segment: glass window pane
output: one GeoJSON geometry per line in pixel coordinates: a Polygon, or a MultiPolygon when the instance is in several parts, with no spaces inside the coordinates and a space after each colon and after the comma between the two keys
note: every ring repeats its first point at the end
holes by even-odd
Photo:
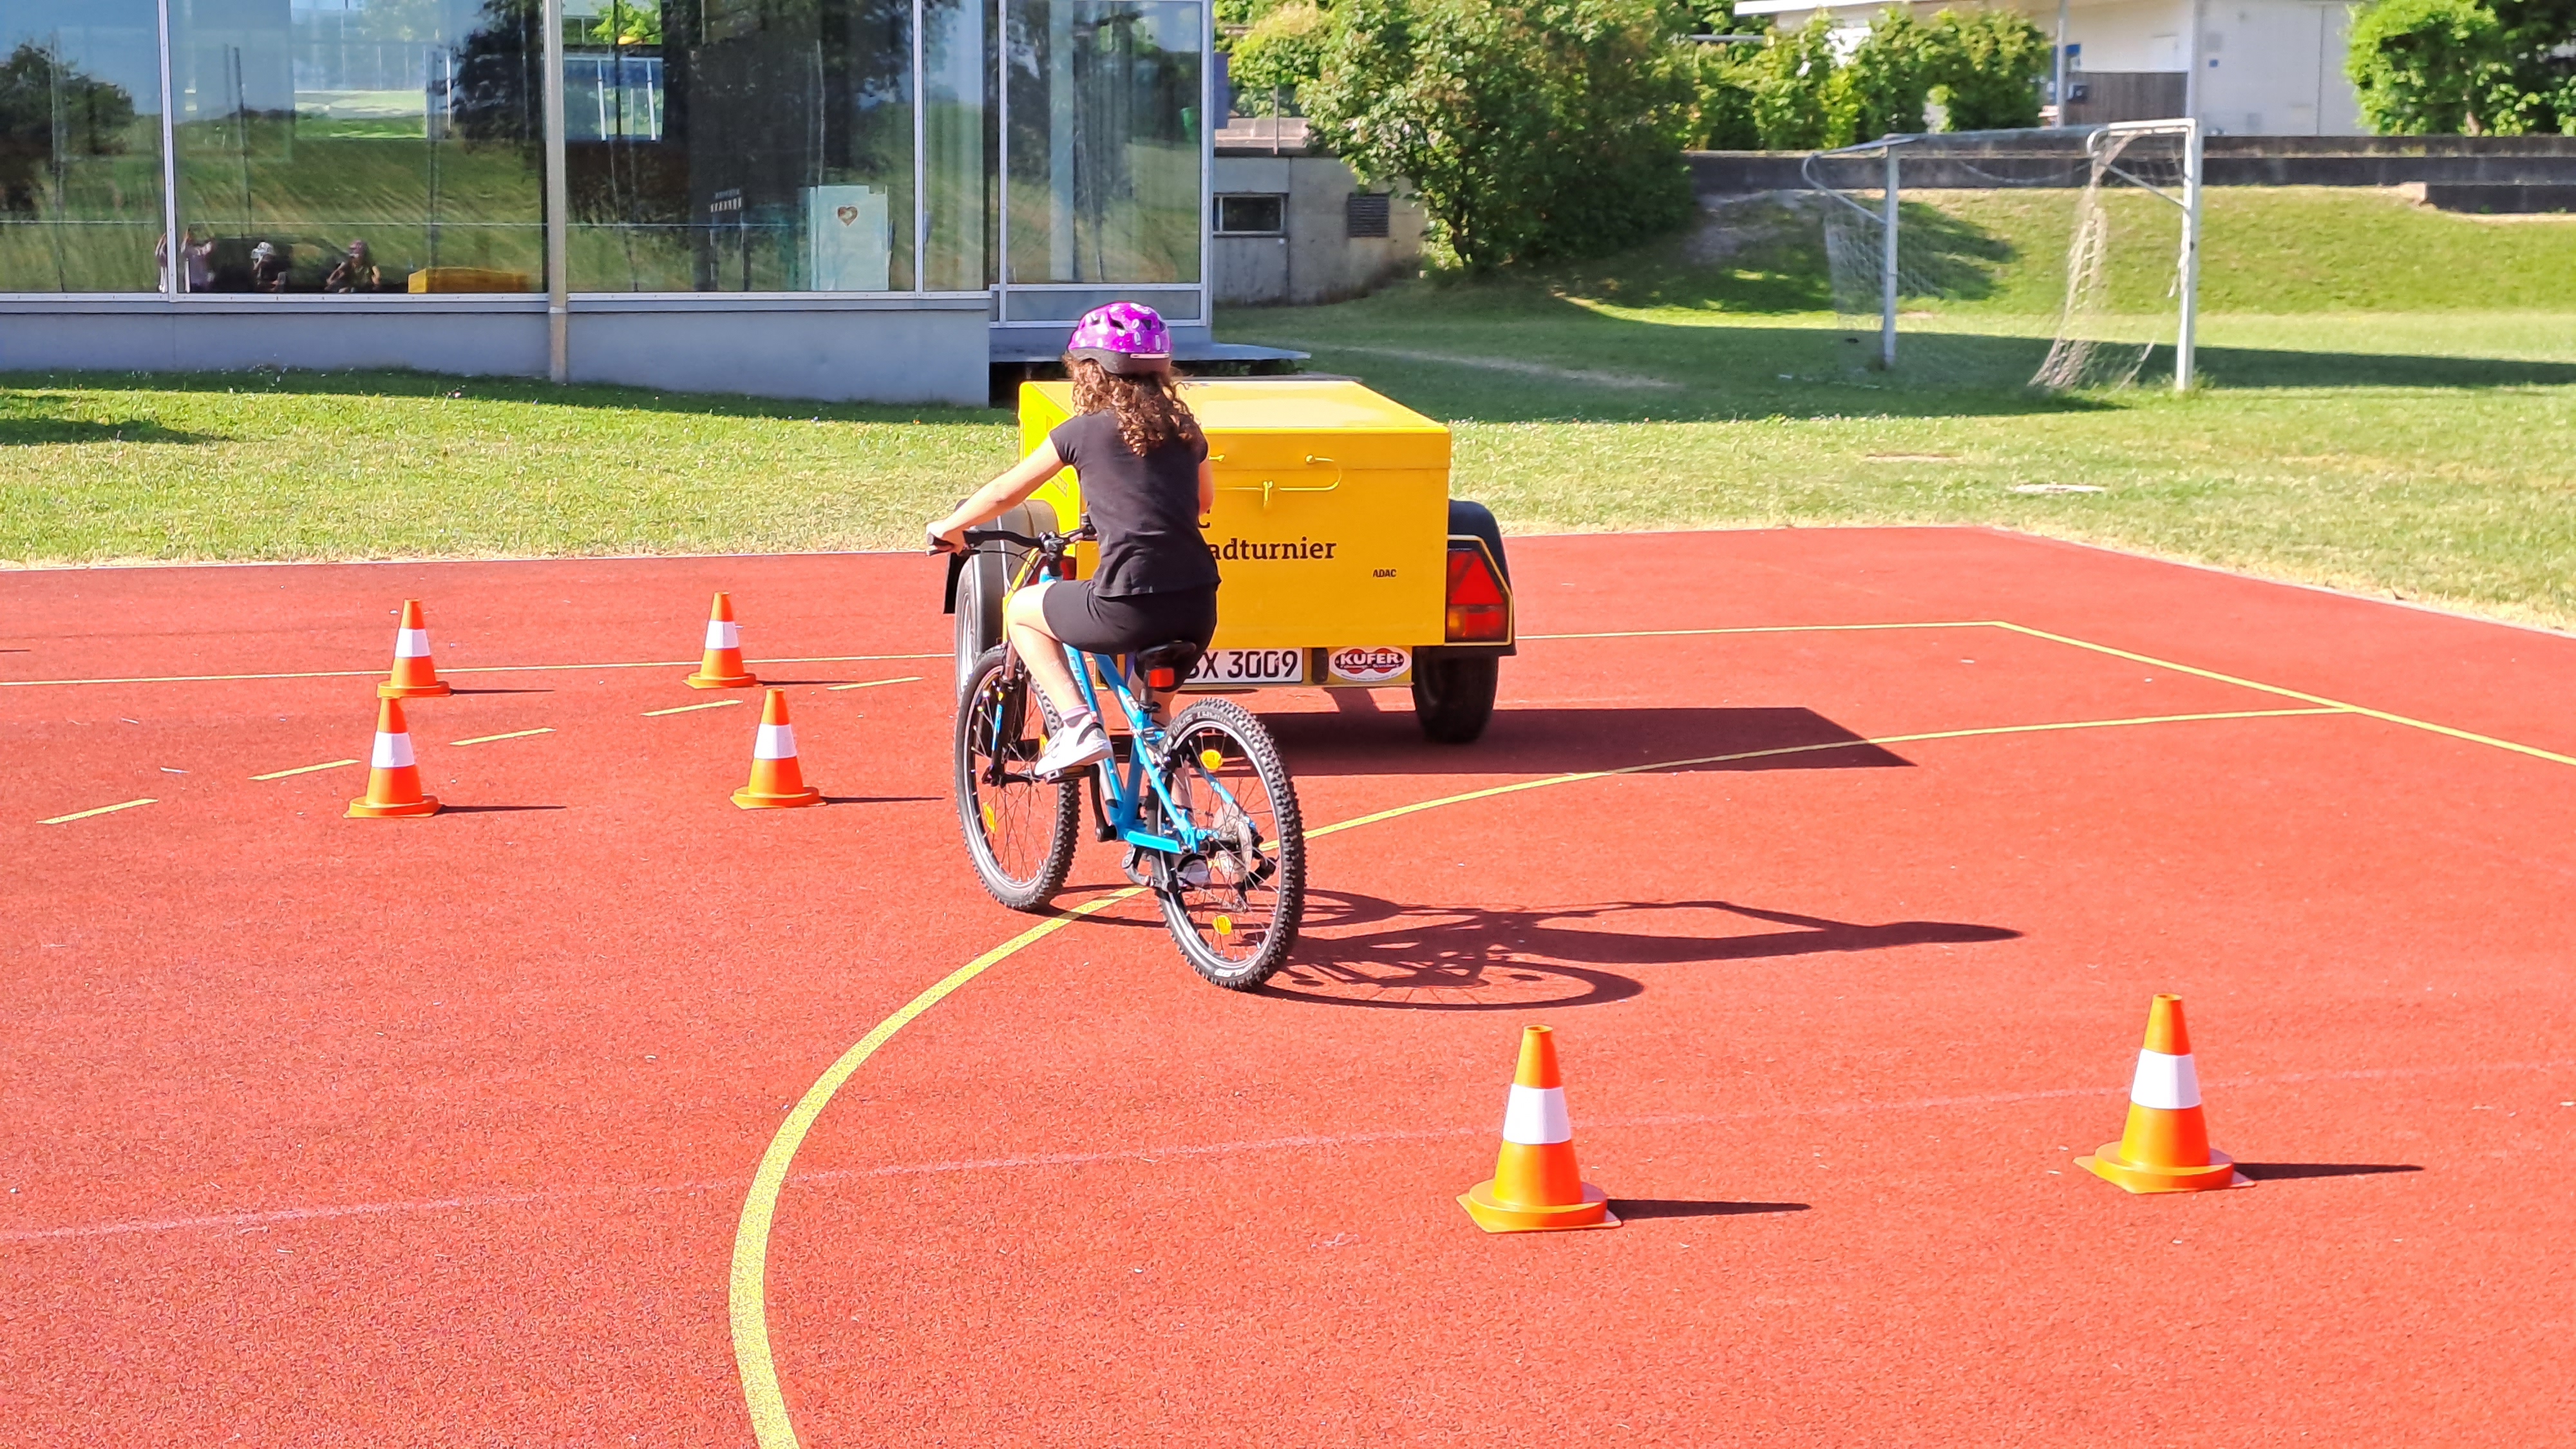
{"type": "Polygon", "coordinates": [[[574,291],[876,292],[913,289],[912,0],[566,0],[570,281],[574,291]]]}
{"type": "Polygon", "coordinates": [[[187,291],[275,293],[528,292],[543,286],[541,102],[533,60],[541,43],[533,0],[171,0],[172,59],[187,291]]]}
{"type": "Polygon", "coordinates": [[[1011,27],[1009,57],[1009,282],[1195,283],[1200,277],[1202,6],[1189,0],[1006,0],[1011,27]]]}
{"type": "Polygon", "coordinates": [[[990,0],[930,0],[925,5],[925,164],[929,210],[929,236],[924,268],[924,288],[936,291],[977,291],[989,286],[993,276],[987,214],[991,203],[991,178],[986,160],[992,141],[986,101],[993,57],[988,42],[990,0]]]}
{"type": "Polygon", "coordinates": [[[156,9],[149,0],[0,0],[0,292],[144,292],[156,288],[155,255],[162,234],[161,115],[156,9]]]}

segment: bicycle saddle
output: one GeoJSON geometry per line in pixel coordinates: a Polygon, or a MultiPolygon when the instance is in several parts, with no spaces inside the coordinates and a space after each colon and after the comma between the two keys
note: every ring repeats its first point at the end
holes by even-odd
{"type": "Polygon", "coordinates": [[[1187,676],[1203,652],[1202,647],[1193,640],[1182,639],[1140,650],[1134,656],[1134,667],[1146,680],[1149,687],[1160,690],[1176,688],[1187,676]]]}

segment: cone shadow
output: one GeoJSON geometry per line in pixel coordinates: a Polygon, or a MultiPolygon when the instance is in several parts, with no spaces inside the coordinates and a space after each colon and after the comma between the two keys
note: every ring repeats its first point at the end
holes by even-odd
{"type": "Polygon", "coordinates": [[[490,695],[506,695],[548,693],[555,692],[552,688],[542,687],[450,687],[450,697],[490,695]]]}
{"type": "Polygon", "coordinates": [[[945,797],[897,796],[876,797],[862,796],[835,796],[825,795],[820,797],[819,803],[827,805],[848,805],[890,803],[922,803],[940,800],[945,797]]]}
{"type": "Polygon", "coordinates": [[[2322,1178],[2421,1172],[2425,1168],[2412,1164],[2248,1162],[2239,1161],[2235,1165],[2240,1174],[2255,1181],[2312,1178],[2322,1178]]]}
{"type": "Polygon", "coordinates": [[[1660,1218],[1693,1218],[1802,1212],[1811,1210],[1811,1204],[1787,1202],[1664,1199],[1611,1199],[1608,1206],[1613,1214],[1626,1221],[1660,1218]]]}
{"type": "Polygon", "coordinates": [[[499,804],[466,805],[443,804],[439,814],[503,813],[541,811],[560,811],[570,808],[564,805],[521,805],[499,804]]]}

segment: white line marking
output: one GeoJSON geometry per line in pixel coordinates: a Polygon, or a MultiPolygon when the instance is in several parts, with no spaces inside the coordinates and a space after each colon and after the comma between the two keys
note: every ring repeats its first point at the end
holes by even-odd
{"type": "MultiPolygon", "coordinates": [[[[267,1224],[528,1205],[606,1196],[655,1196],[741,1190],[746,1177],[683,1183],[573,1188],[420,1200],[303,1207],[0,1232],[0,1243],[86,1238],[195,1229],[242,1228],[267,1224]]],[[[1219,1142],[898,1164],[800,1174],[787,1179],[794,1185],[812,1185],[871,1179],[1088,1165],[1112,1162],[1217,1157],[1256,1152],[1348,1147],[1387,1143],[1493,1137],[1495,1129],[1487,1124],[1335,1134],[1311,1134],[1219,1142]]],[[[2072,1098],[2117,1098],[2127,1090],[2120,1084],[2009,1092],[1932,1096],[1884,1102],[1848,1101],[1709,1114],[1680,1114],[1584,1120],[1578,1127],[1593,1132],[1710,1125],[1770,1119],[1844,1116],[2013,1105],[2072,1098]]],[[[2545,1061],[2357,1069],[2230,1078],[2210,1085],[2224,1089],[2415,1078],[2488,1072],[2541,1072],[2576,1068],[2576,1058],[2545,1061]]]]}
{"type": "Polygon", "coordinates": [[[883,679],[828,686],[827,691],[833,692],[920,681],[924,677],[918,676],[883,679]]]}
{"type": "Polygon", "coordinates": [[[657,717],[738,705],[745,702],[740,699],[725,699],[715,701],[643,712],[643,717],[657,717]]]}

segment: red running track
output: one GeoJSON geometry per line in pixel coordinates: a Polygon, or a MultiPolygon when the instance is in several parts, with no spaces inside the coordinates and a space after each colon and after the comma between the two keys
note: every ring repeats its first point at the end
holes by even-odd
{"type": "MultiPolygon", "coordinates": [[[[803,1444],[2565,1443],[2575,1109],[2576,644],[2563,638],[1989,532],[1894,529],[1518,540],[1513,557],[1532,634],[1777,627],[1781,632],[1528,641],[1489,739],[1463,751],[1419,744],[1400,696],[1262,695],[1314,823],[1575,771],[1728,755],[1753,758],[1547,786],[1405,814],[1316,841],[1313,939],[1267,996],[1200,985],[1138,902],[1074,923],[998,963],[899,1031],[829,1099],[778,1194],[761,1299],[785,1420],[803,1444]],[[1614,1233],[1486,1238],[1451,1200],[1486,1173],[1521,1021],[1558,1027],[1583,1162],[1631,1221],[1614,1233]],[[2136,1200],[2070,1164],[2115,1133],[2148,994],[2187,998],[2216,1140],[2266,1178],[2247,1192],[2136,1200]]],[[[754,1431],[729,1325],[729,1268],[755,1163],[824,1069],[919,991],[1027,926],[975,890],[946,800],[946,670],[929,560],[864,556],[0,574],[0,681],[357,671],[323,678],[0,686],[0,964],[0,1290],[0,1444],[749,1444],[754,1431]],[[248,777],[365,754],[377,670],[402,597],[422,597],[455,696],[410,712],[429,787],[461,809],[422,823],[342,820],[361,769],[248,777]],[[785,657],[808,776],[839,803],[807,812],[737,812],[754,715],[679,686],[716,587],[733,590],[752,658],[785,657]]],[[[1086,846],[1071,903],[1115,883],[1109,849],[1086,846]]]]}

